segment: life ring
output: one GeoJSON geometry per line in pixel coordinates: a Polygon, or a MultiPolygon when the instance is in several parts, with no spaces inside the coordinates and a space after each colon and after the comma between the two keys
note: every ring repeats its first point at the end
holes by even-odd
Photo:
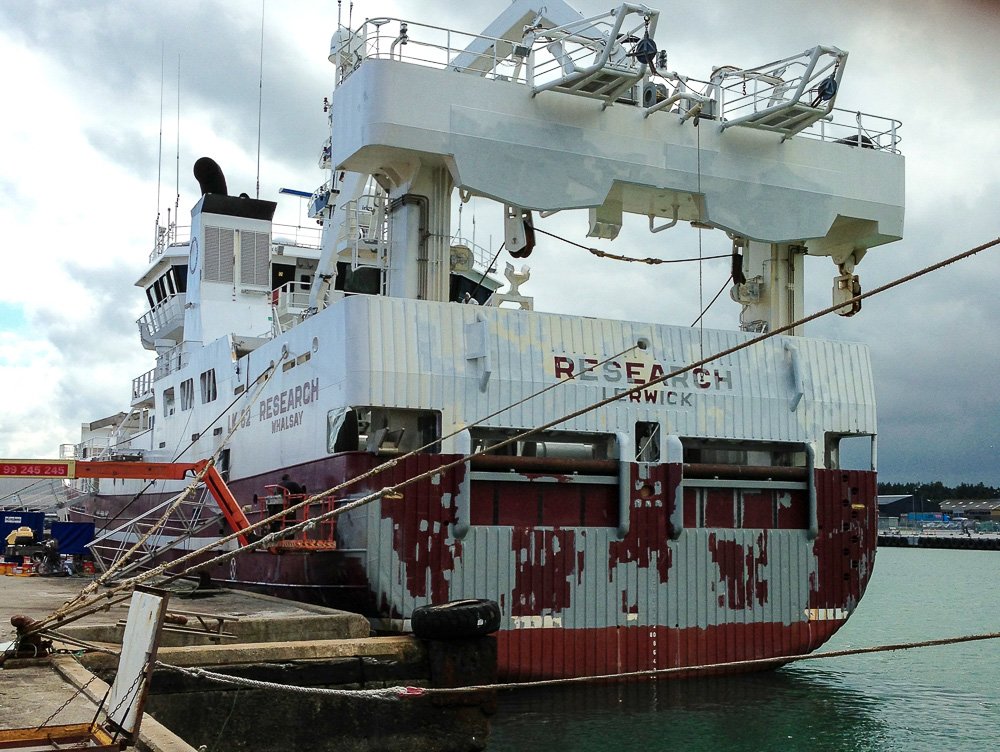
{"type": "Polygon", "coordinates": [[[415,636],[427,639],[457,639],[484,636],[498,630],[500,625],[500,609],[495,601],[483,599],[463,599],[435,605],[420,606],[414,610],[411,619],[411,627],[415,636]]]}

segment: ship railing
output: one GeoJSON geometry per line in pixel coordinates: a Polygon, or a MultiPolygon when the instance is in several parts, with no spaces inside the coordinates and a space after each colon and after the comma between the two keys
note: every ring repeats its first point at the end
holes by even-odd
{"type": "MultiPolygon", "coordinates": [[[[833,107],[843,71],[846,53],[831,47],[818,46],[800,54],[747,70],[728,66],[716,70],[711,80],[701,80],[669,71],[659,71],[666,84],[643,79],[618,94],[615,101],[645,107],[646,115],[659,111],[714,120],[723,128],[741,125],[779,131],[787,138],[792,135],[898,153],[900,120],[833,107]],[[832,77],[835,86],[832,94],[824,80],[832,77]]],[[[537,91],[552,87],[586,96],[608,96],[585,83],[582,90],[561,86],[560,80],[595,66],[600,60],[626,75],[639,72],[635,56],[613,53],[600,40],[604,29],[598,17],[585,20],[591,26],[573,31],[540,30],[536,40],[513,41],[388,17],[367,20],[353,34],[342,28],[340,40],[331,47],[331,60],[338,64],[339,78],[344,81],[368,59],[387,59],[526,85],[537,91]]]]}
{"type": "Polygon", "coordinates": [[[496,252],[477,244],[475,241],[457,234],[452,236],[450,243],[451,246],[463,246],[469,249],[473,253],[474,264],[476,268],[482,271],[493,272],[496,266],[492,266],[496,252]]]}
{"type": "Polygon", "coordinates": [[[102,458],[109,453],[110,449],[109,438],[94,438],[73,444],[60,444],[60,459],[93,460],[102,458]]]}
{"type": "Polygon", "coordinates": [[[800,134],[804,137],[875,150],[899,153],[901,121],[892,118],[838,108],[834,108],[829,118],[824,118],[800,134]]]}
{"type": "Polygon", "coordinates": [[[65,521],[67,517],[67,504],[79,496],[62,479],[48,478],[38,480],[25,487],[15,490],[0,497],[0,511],[30,511],[56,514],[60,520],[65,521]]]}
{"type": "Polygon", "coordinates": [[[310,306],[311,284],[292,280],[272,290],[271,294],[273,331],[272,336],[282,333],[300,321],[302,316],[310,306]]]}
{"type": "Polygon", "coordinates": [[[182,345],[179,344],[158,355],[156,365],[154,369],[154,381],[162,378],[184,367],[188,364],[188,355],[184,350],[182,345]]]}
{"type": "Polygon", "coordinates": [[[155,382],[156,369],[154,368],[132,379],[132,402],[144,401],[153,396],[153,385],[155,382]]]}
{"type": "Polygon", "coordinates": [[[170,247],[185,246],[190,242],[190,226],[169,225],[165,227],[158,224],[156,231],[156,236],[154,242],[154,246],[149,255],[147,260],[151,263],[159,257],[165,254],[170,247]]]}
{"type": "Polygon", "coordinates": [[[91,439],[75,444],[60,444],[60,459],[70,459],[90,461],[138,461],[144,458],[146,449],[139,447],[133,447],[131,440],[140,434],[144,434],[148,431],[148,427],[132,431],[128,434],[112,437],[91,439]]]}
{"type": "MultiPolygon", "coordinates": [[[[642,35],[644,22],[640,20],[627,30],[621,28],[625,12],[636,12],[639,7],[627,4],[614,11],[578,21],[566,26],[539,32],[538,39],[513,40],[472,33],[391,17],[367,19],[354,33],[342,28],[335,36],[330,58],[338,67],[340,83],[345,80],[367,59],[388,59],[429,67],[479,75],[485,78],[529,85],[539,89],[557,87],[568,74],[576,80],[585,71],[609,66],[637,79],[642,73],[644,67],[619,43],[607,44],[607,40],[623,35],[633,37],[642,35]]],[[[589,96],[589,86],[577,92],[589,96]]]]}
{"type": "Polygon", "coordinates": [[[344,28],[338,31],[331,46],[330,60],[337,65],[339,82],[346,80],[366,59],[390,59],[428,67],[479,74],[487,78],[527,83],[524,59],[514,57],[515,43],[508,40],[390,17],[367,19],[354,33],[344,28]]]}
{"type": "MultiPolygon", "coordinates": [[[[331,511],[338,502],[331,498],[321,499],[293,512],[286,511],[308,498],[308,494],[291,494],[280,485],[265,485],[266,494],[257,498],[258,504],[257,512],[261,519],[282,513],[283,517],[270,523],[270,532],[278,532],[297,524],[313,520],[331,511]]],[[[336,525],[334,519],[324,519],[307,526],[290,538],[278,541],[277,548],[335,548],[335,535],[336,525]]]]}
{"type": "Polygon", "coordinates": [[[338,241],[338,248],[349,247],[351,254],[351,270],[365,267],[388,269],[389,239],[388,204],[386,195],[381,192],[370,192],[348,201],[339,207],[344,217],[344,221],[338,241]]]}
{"type": "Polygon", "coordinates": [[[296,225],[275,223],[272,227],[272,246],[291,246],[316,250],[320,249],[322,232],[321,228],[317,226],[296,225]]]}
{"type": "Polygon", "coordinates": [[[153,349],[156,339],[173,339],[179,329],[183,326],[185,311],[186,293],[174,293],[160,301],[136,321],[142,343],[146,349],[153,349]]]}

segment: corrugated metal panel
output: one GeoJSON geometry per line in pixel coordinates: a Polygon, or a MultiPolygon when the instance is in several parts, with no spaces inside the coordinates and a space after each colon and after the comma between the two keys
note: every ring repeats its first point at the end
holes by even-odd
{"type": "MultiPolygon", "coordinates": [[[[386,615],[406,616],[419,604],[466,597],[494,597],[502,606],[501,663],[507,676],[571,675],[674,665],[687,665],[802,652],[830,635],[857,601],[870,574],[869,512],[854,505],[874,505],[874,474],[818,470],[821,533],[813,542],[804,529],[688,528],[671,541],[672,489],[666,483],[652,497],[633,503],[630,534],[619,542],[614,528],[523,525],[474,525],[462,541],[453,540],[449,525],[454,522],[455,479],[417,484],[404,492],[405,501],[368,507],[368,578],[377,603],[386,615]]],[[[344,324],[352,334],[349,394],[365,395],[367,403],[442,410],[445,426],[464,424],[555,382],[554,355],[601,359],[622,350],[642,335],[654,341],[650,356],[666,368],[698,356],[702,344],[693,330],[413,301],[367,298],[349,301],[344,324]],[[466,358],[466,327],[484,319],[490,358],[485,391],[481,387],[486,358],[466,358]]],[[[722,372],[706,390],[693,381],[667,387],[692,394],[690,407],[624,402],[572,420],[566,429],[634,432],[634,420],[661,420],[674,434],[810,442],[821,451],[825,431],[874,430],[874,404],[867,351],[861,346],[796,339],[805,395],[793,412],[791,360],[779,338],[730,356],[711,368],[722,372]]],[[[611,383],[582,382],[563,385],[489,421],[492,425],[522,428],[538,425],[603,397],[611,383]]],[[[704,332],[705,352],[731,347],[749,335],[729,332],[704,332]]],[[[390,477],[400,479],[443,458],[425,455],[394,470],[390,477]]]]}
{"type": "MultiPolygon", "coordinates": [[[[510,310],[371,297],[364,300],[368,348],[351,347],[351,355],[361,357],[357,372],[369,381],[369,403],[443,409],[449,422],[465,423],[521,400],[556,382],[553,355],[602,359],[625,349],[642,335],[652,340],[651,356],[665,368],[681,365],[706,354],[729,348],[749,338],[747,333],[705,330],[703,348],[697,330],[510,310]],[[491,370],[484,392],[480,387],[485,359],[466,359],[464,328],[478,318],[485,319],[491,370]]],[[[712,389],[698,389],[689,373],[686,386],[666,387],[689,394],[692,406],[619,402],[571,420],[565,428],[607,433],[638,419],[665,418],[672,433],[782,441],[821,441],[823,431],[875,433],[875,408],[869,357],[864,346],[796,338],[790,340],[799,351],[805,394],[793,413],[792,368],[784,344],[787,338],[776,338],[734,354],[707,367],[712,374],[712,389]]],[[[611,395],[616,384],[574,381],[499,415],[490,424],[520,428],[536,426],[611,395]]]]}

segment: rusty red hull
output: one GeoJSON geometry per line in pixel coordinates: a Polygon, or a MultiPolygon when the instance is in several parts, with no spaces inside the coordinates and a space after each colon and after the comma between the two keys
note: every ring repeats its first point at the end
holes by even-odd
{"type": "MultiPolygon", "coordinates": [[[[406,619],[417,605],[470,597],[494,599],[501,605],[502,625],[498,636],[500,676],[510,680],[617,673],[796,655],[816,649],[842,625],[862,597],[873,567],[876,536],[876,489],[874,472],[814,470],[816,533],[810,535],[807,493],[751,487],[683,489],[684,468],[678,465],[633,466],[629,467],[634,498],[624,536],[612,485],[538,478],[515,480],[504,477],[474,481],[468,511],[471,523],[465,536],[457,536],[464,466],[407,486],[400,501],[375,502],[338,518],[336,552],[250,553],[209,571],[214,580],[271,594],[359,611],[375,618],[406,619]]],[[[357,451],[291,469],[310,489],[331,487],[372,467],[378,459],[357,451]]],[[[417,455],[342,495],[345,499],[398,482],[451,461],[452,455],[417,455]]],[[[246,500],[276,478],[260,476],[232,482],[237,499],[246,500]]]]}

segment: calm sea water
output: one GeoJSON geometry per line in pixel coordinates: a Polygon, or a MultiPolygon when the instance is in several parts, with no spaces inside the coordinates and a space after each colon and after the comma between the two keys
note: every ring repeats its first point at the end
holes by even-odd
{"type": "MultiPolygon", "coordinates": [[[[490,752],[544,750],[616,752],[620,750],[682,750],[686,752],[736,750],[882,751],[915,750],[958,752],[1000,749],[1000,640],[798,663],[774,671],[735,677],[510,693],[501,694],[489,746],[490,752]]],[[[822,651],[1000,631],[1000,552],[888,549],[878,550],[873,578],[858,610],[822,651]]]]}

